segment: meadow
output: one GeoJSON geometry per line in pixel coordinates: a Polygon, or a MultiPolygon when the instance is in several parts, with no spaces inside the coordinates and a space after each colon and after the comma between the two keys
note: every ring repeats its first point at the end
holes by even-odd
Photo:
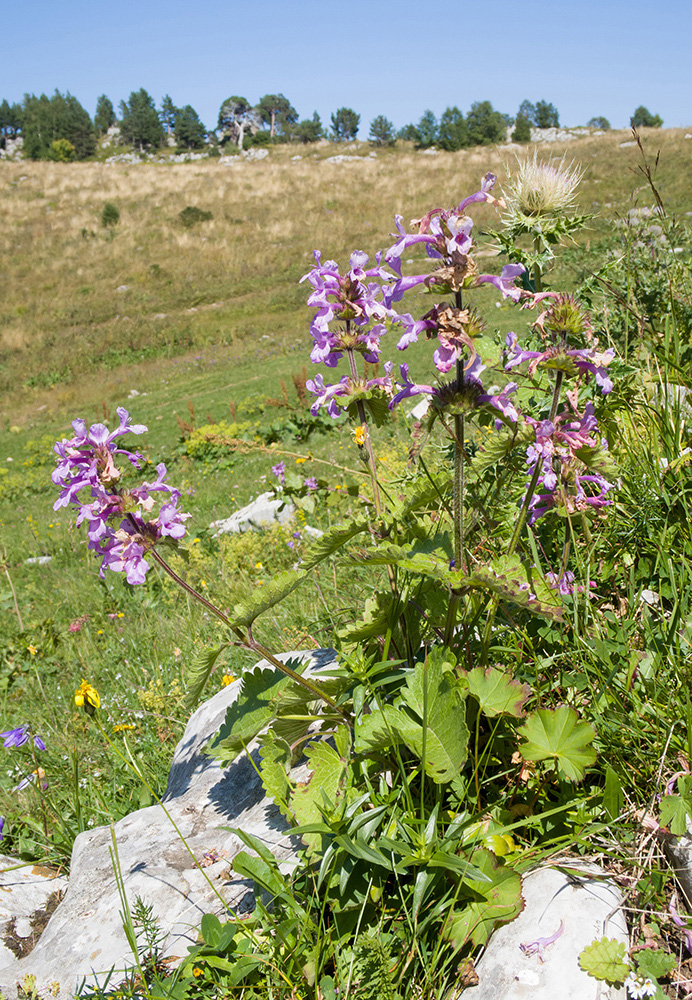
{"type": "MultiPolygon", "coordinates": [[[[305,523],[325,529],[372,509],[373,495],[362,453],[347,423],[309,414],[309,288],[299,281],[313,265],[313,249],[344,264],[355,247],[371,255],[390,242],[396,214],[407,223],[434,207],[455,205],[491,170],[501,189],[516,166],[514,151],[492,148],[424,156],[405,144],[370,157],[367,143],[273,148],[265,160],[223,164],[0,163],[1,252],[5,277],[0,338],[0,690],[5,730],[30,722],[48,747],[44,754],[7,751],[0,795],[6,853],[66,868],[76,833],[152,802],[151,792],[109,748],[73,697],[83,678],[97,689],[112,737],[126,741],[154,793],[163,793],[172,750],[188,718],[190,678],[201,651],[224,638],[224,627],[163,574],[151,572],[143,586],[130,586],[115,572],[99,578],[97,564],[69,513],[54,510],[53,445],[78,417],[114,426],[118,405],[149,429],[136,443],[152,469],[164,461],[188,511],[186,555],[170,559],[196,590],[226,612],[309,553],[305,523]],[[272,467],[284,461],[299,504],[296,524],[260,534],[215,537],[209,526],[277,483],[272,467]],[[104,225],[106,204],[115,205],[119,219],[104,225]],[[314,494],[300,487],[307,476],[318,482],[314,494]],[[337,152],[359,158],[328,163],[337,152]]],[[[536,812],[564,806],[566,817],[515,835],[525,865],[564,847],[600,860],[623,878],[630,906],[676,963],[659,975],[661,995],[684,996],[691,970],[678,931],[665,915],[675,886],[661,857],[639,824],[674,771],[688,771],[692,755],[692,708],[688,692],[692,633],[689,447],[692,318],[689,160],[692,147],[683,130],[644,130],[641,152],[628,132],[610,132],[538,151],[583,168],[575,210],[589,218],[544,267],[550,287],[581,296],[603,347],[615,348],[615,389],[596,411],[618,470],[613,504],[579,527],[570,544],[529,532],[542,573],[548,551],[572,549],[582,586],[564,599],[567,624],[506,613],[499,590],[475,615],[497,608],[499,636],[492,660],[469,624],[461,664],[508,662],[531,690],[535,705],[575,708],[595,728],[597,758],[576,794],[563,773],[553,786],[545,774],[531,774],[526,798],[536,812]]],[[[361,557],[343,566],[328,560],[315,565],[308,582],[261,617],[262,643],[275,652],[334,645],[335,637],[356,635],[364,589],[387,580],[387,568],[361,557]]],[[[402,408],[371,434],[384,487],[391,494],[414,487],[408,462],[411,424],[402,408]]],[[[517,307],[504,299],[484,308],[492,370],[500,373],[502,343],[518,321],[517,307]]],[[[482,203],[473,210],[479,264],[498,273],[497,212],[482,203]]],[[[524,476],[520,462],[513,467],[506,508],[474,553],[507,540],[524,476]]],[[[236,645],[221,655],[204,689],[208,695],[259,658],[236,645]]],[[[422,339],[405,353],[415,380],[432,381],[430,348],[422,339]]],[[[523,406],[536,405],[537,383],[524,376],[519,391],[523,406]]],[[[435,478],[451,458],[441,445],[430,462],[435,478]]],[[[469,432],[470,454],[483,449],[485,427],[469,432]]],[[[226,995],[210,973],[206,996],[226,995]]],[[[493,820],[500,836],[507,817],[498,804],[493,820]]],[[[477,481],[491,487],[487,468],[477,481]]]]}

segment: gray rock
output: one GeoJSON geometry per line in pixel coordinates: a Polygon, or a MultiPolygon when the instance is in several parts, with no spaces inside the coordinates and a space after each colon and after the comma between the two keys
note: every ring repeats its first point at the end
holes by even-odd
{"type": "Polygon", "coordinates": [[[210,528],[216,529],[213,537],[226,533],[236,533],[256,529],[270,527],[277,524],[284,525],[290,523],[296,510],[292,505],[274,497],[272,493],[267,492],[260,495],[248,505],[225,519],[218,520],[210,524],[210,528]]]}
{"type": "MultiPolygon", "coordinates": [[[[206,743],[218,730],[239,690],[239,680],[225,688],[196,709],[175,751],[163,803],[136,811],[109,827],[101,827],[81,833],[74,842],[68,890],[31,954],[0,969],[0,988],[7,996],[15,996],[15,983],[28,974],[35,975],[39,991],[58,980],[60,989],[52,995],[67,1000],[84,976],[88,983],[103,982],[109,970],[114,969],[109,985],[114,987],[134,963],[122,926],[122,905],[114,873],[113,840],[127,900],[131,909],[138,897],[151,906],[164,934],[164,955],[172,958],[171,967],[187,955],[188,946],[195,943],[202,915],[211,911],[222,917],[227,908],[239,914],[253,907],[251,884],[232,873],[229,863],[245,845],[226,827],[239,827],[261,839],[278,858],[293,864],[298,847],[277,807],[268,801],[253,763],[245,755],[224,769],[202,751],[206,743]],[[187,844],[180,840],[174,822],[187,844]]],[[[279,658],[310,659],[313,670],[328,669],[334,662],[333,650],[284,653],[279,658]]],[[[270,667],[265,660],[259,666],[270,667]]]]}
{"type": "Polygon", "coordinates": [[[567,871],[550,867],[535,870],[524,875],[522,890],[525,901],[525,909],[514,921],[497,929],[476,967],[479,983],[463,993],[463,1000],[564,1000],[614,1000],[627,997],[625,989],[612,987],[589,976],[578,967],[578,955],[594,939],[605,936],[619,940],[629,946],[628,932],[622,909],[622,895],[601,869],[583,866],[569,858],[563,862],[567,871]],[[562,924],[563,930],[553,943],[533,948],[536,943],[555,934],[562,924]]]}
{"type": "Polygon", "coordinates": [[[46,913],[51,912],[67,886],[67,875],[61,875],[42,865],[22,862],[8,856],[0,855],[0,967],[17,966],[19,961],[17,951],[30,952],[32,943],[29,939],[34,935],[39,937],[46,920],[46,913]]]}

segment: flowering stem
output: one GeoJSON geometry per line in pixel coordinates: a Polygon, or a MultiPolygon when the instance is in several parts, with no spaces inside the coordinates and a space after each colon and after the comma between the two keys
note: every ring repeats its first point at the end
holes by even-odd
{"type": "MultiPolygon", "coordinates": [[[[454,551],[455,568],[458,573],[465,575],[466,571],[465,544],[465,477],[464,454],[465,419],[463,414],[455,414],[454,419],[454,460],[453,493],[454,551]]],[[[445,631],[445,645],[451,645],[461,595],[453,591],[449,601],[445,631]]],[[[460,357],[456,362],[456,371],[457,391],[461,396],[464,380],[464,362],[460,357]]],[[[455,304],[457,309],[462,309],[462,295],[459,289],[455,294],[455,304]]]]}
{"type": "MultiPolygon", "coordinates": [[[[542,273],[540,264],[537,259],[534,265],[534,278],[535,292],[538,293],[542,292],[542,273]]],[[[534,238],[534,248],[536,256],[538,256],[540,249],[540,239],[537,234],[534,238]]]]}
{"type": "Polygon", "coordinates": [[[332,708],[345,718],[344,712],[338,708],[334,699],[327,695],[319,686],[290,668],[283,663],[270,652],[232,623],[228,617],[217,607],[200,594],[172,569],[168,563],[152,548],[149,553],[164,571],[184,590],[202,604],[226,625],[240,640],[245,647],[259,653],[269,662],[293,680],[309,690],[324,701],[332,708]]]}
{"type": "MultiPolygon", "coordinates": [[[[539,455],[536,460],[535,466],[507,549],[507,555],[512,556],[516,550],[526,519],[531,501],[532,501],[542,468],[539,455]]],[[[484,631],[481,654],[481,665],[486,662],[492,629],[499,601],[496,595],[491,601],[484,631]]],[[[554,386],[549,419],[553,423],[557,410],[563,378],[563,372],[558,369],[554,386]]]]}
{"type": "MultiPolygon", "coordinates": [[[[365,436],[364,445],[368,458],[368,464],[371,478],[375,508],[378,516],[382,516],[382,509],[378,483],[377,478],[375,457],[369,432],[367,417],[363,401],[359,399],[356,404],[360,425],[365,428],[365,436]]],[[[352,378],[357,381],[358,375],[354,353],[351,349],[347,353],[352,378]]]]}

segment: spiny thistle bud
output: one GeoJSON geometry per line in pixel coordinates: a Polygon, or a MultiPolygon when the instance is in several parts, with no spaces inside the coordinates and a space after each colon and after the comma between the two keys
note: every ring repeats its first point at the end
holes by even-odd
{"type": "Polygon", "coordinates": [[[553,300],[548,308],[538,318],[534,325],[542,335],[549,333],[555,341],[559,340],[565,344],[569,338],[583,338],[588,344],[592,336],[592,329],[589,315],[571,295],[560,295],[553,300]]]}
{"type": "Polygon", "coordinates": [[[566,164],[564,157],[558,162],[539,162],[535,150],[533,158],[518,162],[518,167],[515,173],[510,175],[506,196],[510,218],[533,217],[544,215],[558,215],[565,212],[573,206],[577,188],[583,176],[583,171],[572,163],[566,164]]]}

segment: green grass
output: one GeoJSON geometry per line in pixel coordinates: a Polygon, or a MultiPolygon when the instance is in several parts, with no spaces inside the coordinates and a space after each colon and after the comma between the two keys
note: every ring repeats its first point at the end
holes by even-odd
{"type": "MultiPolygon", "coordinates": [[[[348,425],[319,429],[298,441],[289,420],[300,408],[292,382],[309,362],[308,312],[298,279],[309,268],[313,246],[343,261],[356,245],[372,252],[385,242],[396,210],[410,217],[459,198],[488,166],[501,170],[506,155],[492,149],[422,158],[407,151],[347,166],[349,181],[321,155],[292,166],[280,148],[267,160],[221,176],[218,167],[8,165],[5,197],[12,234],[0,245],[10,273],[0,364],[5,395],[0,411],[0,690],[3,729],[29,722],[49,746],[40,759],[48,799],[44,813],[32,788],[12,790],[37,762],[7,751],[0,810],[7,817],[3,850],[67,866],[75,834],[151,803],[148,791],[112,754],[73,698],[82,677],[99,690],[106,726],[118,727],[157,794],[164,790],[172,750],[186,723],[185,690],[195,656],[221,636],[220,627],[167,577],[152,569],[144,586],[131,587],[109,571],[103,581],[71,514],[54,510],[52,441],[71,434],[72,418],[113,423],[121,405],[150,430],[136,442],[151,470],[163,460],[190,513],[187,562],[174,555],[171,562],[199,591],[226,610],[297,561],[305,544],[287,529],[213,539],[208,525],[248,502],[272,482],[271,466],[282,456],[290,470],[325,481],[314,511],[295,520],[325,528],[366,507],[371,497],[348,425]],[[200,206],[214,217],[187,230],[175,222],[193,174],[200,206]],[[236,424],[247,443],[235,451],[204,440],[204,425],[236,424]],[[93,224],[107,199],[117,205],[122,217],[111,238],[93,224]],[[51,556],[46,566],[26,564],[35,556],[51,556]]],[[[683,405],[664,403],[667,382],[690,389],[690,236],[684,226],[669,230],[683,250],[639,248],[640,231],[625,240],[617,221],[632,205],[653,204],[624,133],[574,142],[565,151],[587,167],[579,208],[599,215],[580,238],[578,249],[561,250],[549,278],[554,286],[589,296],[596,333],[619,350],[616,388],[601,413],[621,478],[615,505],[592,524],[589,539],[574,555],[585,586],[560,626],[500,614],[497,633],[537,705],[571,704],[596,726],[599,761],[568,824],[576,851],[601,851],[618,862],[638,845],[633,810],[649,806],[662,781],[692,756],[690,725],[692,506],[687,458],[690,419],[683,405]],[[609,829],[588,840],[603,811],[605,786],[612,791],[609,829]],[[605,296],[588,276],[606,263],[612,288],[605,296]],[[658,607],[641,604],[644,588],[661,595],[658,607]]],[[[332,645],[336,630],[355,619],[385,571],[323,563],[305,586],[258,620],[255,635],[273,651],[332,645]]],[[[692,199],[681,178],[687,147],[680,133],[649,134],[646,150],[663,149],[656,181],[671,213],[684,220],[692,199]]],[[[401,413],[373,435],[387,489],[395,496],[413,474],[405,470],[411,427],[401,413]]],[[[523,336],[531,317],[510,306],[495,307],[487,289],[473,295],[489,326],[480,348],[484,359],[498,363],[504,335],[512,328],[523,336]]],[[[217,664],[207,695],[259,657],[232,647],[217,664]]],[[[408,361],[414,380],[431,380],[430,344],[421,342],[394,359],[408,361]]],[[[665,907],[665,882],[645,875],[639,885],[639,906],[665,907]]],[[[564,526],[531,536],[539,561],[563,542],[564,526]]],[[[538,389],[520,375],[520,402],[528,408],[538,389]]],[[[523,843],[526,864],[542,850],[539,833],[523,843]]],[[[430,458],[432,469],[446,460],[441,447],[430,458]]],[[[477,230],[496,223],[484,209],[477,230]]]]}

